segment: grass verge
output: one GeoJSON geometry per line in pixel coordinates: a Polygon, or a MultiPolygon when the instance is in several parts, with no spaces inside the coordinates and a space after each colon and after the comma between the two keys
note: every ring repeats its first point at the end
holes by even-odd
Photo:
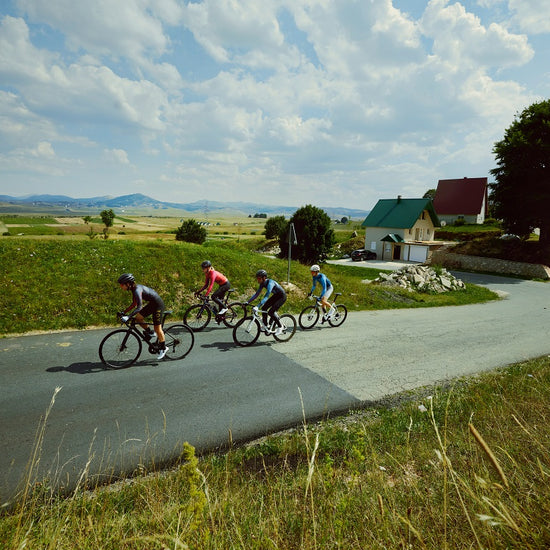
{"type": "MultiPolygon", "coordinates": [[[[250,297],[258,287],[254,275],[258,268],[265,268],[270,276],[281,282],[288,280],[288,262],[249,251],[250,243],[234,243],[230,246],[210,241],[201,246],[173,241],[83,240],[48,239],[42,240],[9,238],[0,241],[0,282],[6,307],[0,308],[0,335],[40,330],[55,330],[110,325],[115,322],[115,313],[130,304],[130,296],[121,291],[116,281],[121,272],[132,272],[138,281],[156,289],[164,299],[166,306],[180,318],[185,308],[195,301],[192,293],[203,285],[203,276],[199,263],[209,258],[215,267],[226,274],[237,291],[232,299],[236,301],[250,297]]],[[[436,295],[381,288],[363,283],[364,279],[378,277],[379,270],[349,266],[326,265],[322,268],[332,281],[336,291],[345,294],[338,300],[352,310],[458,305],[495,299],[496,295],[484,288],[467,285],[467,290],[436,295]]],[[[298,314],[307,303],[305,299],[311,287],[311,276],[307,266],[292,261],[289,280],[293,285],[283,311],[298,314]]]]}
{"type": "Polygon", "coordinates": [[[199,459],[191,446],[183,445],[181,465],[170,472],[153,472],[110,487],[86,491],[79,489],[67,499],[55,496],[44,482],[27,495],[25,504],[0,518],[0,546],[7,548],[99,548],[140,549],[144,548],[347,549],[425,548],[544,549],[550,547],[550,455],[547,448],[550,435],[548,392],[550,385],[550,359],[545,357],[452,383],[394,397],[384,403],[338,418],[273,435],[222,454],[209,454],[199,459]]]}

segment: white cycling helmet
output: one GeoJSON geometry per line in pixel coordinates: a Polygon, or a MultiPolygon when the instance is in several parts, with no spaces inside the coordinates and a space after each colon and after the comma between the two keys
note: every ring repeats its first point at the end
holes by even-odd
{"type": "Polygon", "coordinates": [[[319,265],[315,264],[311,266],[310,271],[316,272],[320,272],[320,268],[319,265]]]}

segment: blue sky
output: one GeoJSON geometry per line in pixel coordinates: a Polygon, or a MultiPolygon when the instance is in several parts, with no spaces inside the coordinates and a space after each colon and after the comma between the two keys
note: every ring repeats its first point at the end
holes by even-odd
{"type": "Polygon", "coordinates": [[[0,194],[22,195],[44,193],[84,197],[143,193],[159,200],[190,202],[199,200],[246,201],[289,206],[313,205],[371,209],[379,198],[422,196],[427,189],[436,187],[438,179],[488,176],[495,163],[492,149],[519,112],[532,103],[550,98],[550,13],[546,0],[429,0],[103,0],[0,0],[0,194]]]}

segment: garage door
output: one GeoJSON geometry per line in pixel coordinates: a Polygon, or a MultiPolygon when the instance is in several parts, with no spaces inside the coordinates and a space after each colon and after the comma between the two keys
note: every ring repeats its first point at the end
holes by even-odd
{"type": "Polygon", "coordinates": [[[416,262],[422,262],[426,261],[428,252],[428,246],[410,246],[410,253],[409,260],[416,262]]]}

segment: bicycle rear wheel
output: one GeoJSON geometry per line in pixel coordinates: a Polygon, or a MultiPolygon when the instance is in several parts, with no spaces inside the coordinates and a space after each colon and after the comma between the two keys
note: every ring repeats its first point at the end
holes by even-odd
{"type": "Polygon", "coordinates": [[[245,347],[254,344],[258,339],[260,332],[260,326],[258,321],[253,316],[249,316],[241,319],[233,329],[233,340],[237,345],[245,347]]]}
{"type": "Polygon", "coordinates": [[[112,332],[105,336],[99,347],[99,355],[103,363],[107,366],[114,369],[120,369],[130,367],[138,358],[142,349],[142,343],[139,337],[133,331],[126,329],[120,329],[112,332]]]}
{"type": "Polygon", "coordinates": [[[319,309],[315,305],[305,307],[299,315],[299,324],[302,329],[306,330],[314,327],[317,322],[319,318],[319,309]]]}
{"type": "Polygon", "coordinates": [[[344,322],[347,317],[347,307],[341,304],[336,304],[338,305],[334,305],[335,310],[331,318],[328,319],[329,324],[333,327],[339,326],[344,322]]]}
{"type": "Polygon", "coordinates": [[[239,302],[235,302],[227,305],[227,312],[225,313],[223,321],[226,326],[230,328],[236,326],[237,323],[246,316],[246,307],[243,303],[239,302]]]}
{"type": "Polygon", "coordinates": [[[212,314],[209,308],[203,304],[196,304],[191,306],[184,312],[183,319],[183,323],[191,328],[194,332],[198,332],[202,330],[207,326],[211,319],[212,314]]]}
{"type": "Polygon", "coordinates": [[[275,339],[280,342],[287,342],[292,338],[296,331],[297,324],[295,318],[289,314],[285,314],[278,317],[283,327],[283,332],[278,335],[276,333],[273,335],[275,339]]]}
{"type": "Polygon", "coordinates": [[[165,357],[172,360],[178,360],[182,359],[188,355],[194,345],[194,335],[192,330],[187,325],[175,324],[164,330],[166,347],[168,351],[165,357]]]}

